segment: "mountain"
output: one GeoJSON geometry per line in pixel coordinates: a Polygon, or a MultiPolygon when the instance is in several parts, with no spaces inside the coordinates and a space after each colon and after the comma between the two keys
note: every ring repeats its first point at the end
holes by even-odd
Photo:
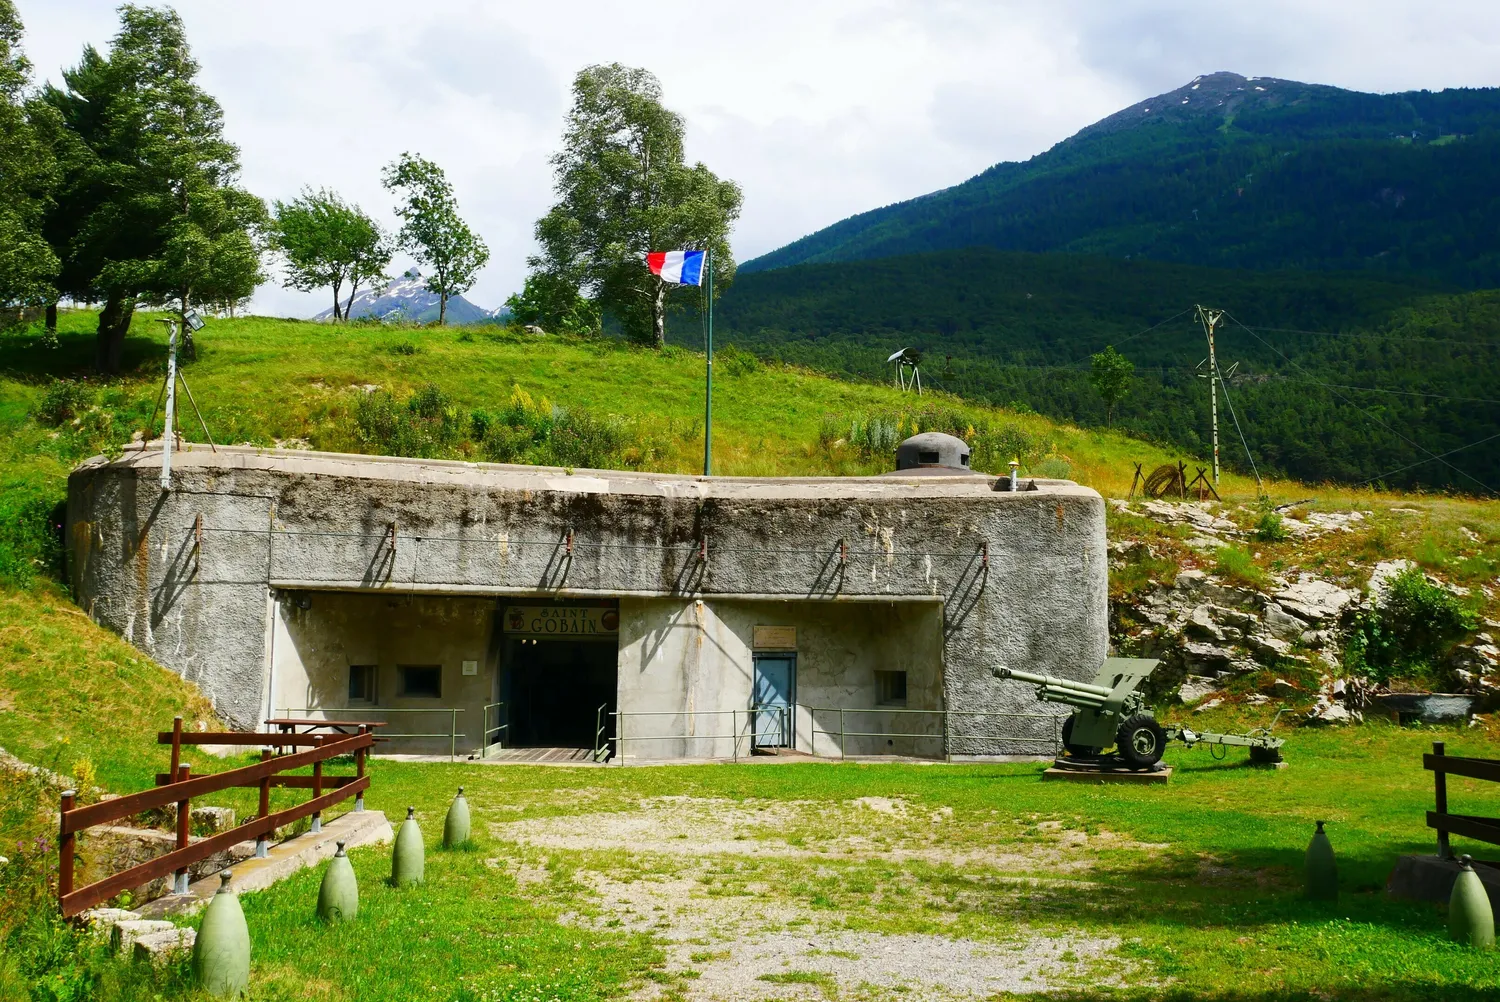
{"type": "Polygon", "coordinates": [[[798,265],[867,259],[976,246],[1036,252],[1058,251],[1241,268],[1363,269],[1419,276],[1470,288],[1500,287],[1500,189],[1493,182],[1500,155],[1500,88],[1371,94],[1293,81],[1213,73],[1116,113],[1025,162],[1003,162],[954,187],[853,216],[740,266],[745,274],[798,265]]]}
{"type": "MultiPolygon", "coordinates": [[[[1112,344],[1136,365],[1133,387],[1114,415],[1117,428],[1200,455],[1208,451],[1211,423],[1207,383],[1198,376],[1208,349],[1193,308],[1199,303],[1229,311],[1215,338],[1220,368],[1233,373],[1219,402],[1222,456],[1229,466],[1249,474],[1246,445],[1258,467],[1311,482],[1383,479],[1389,484],[1439,486],[1472,494],[1500,486],[1500,449],[1482,441],[1500,426],[1500,291],[1475,292],[1361,271],[1330,272],[1232,270],[1093,255],[1039,254],[978,248],[828,264],[812,264],[739,275],[715,308],[717,340],[765,357],[843,375],[890,382],[888,355],[906,346],[921,350],[923,385],[987,402],[1024,406],[1057,419],[1097,426],[1106,423],[1105,406],[1089,382],[1090,355],[1112,344]],[[1441,462],[1430,456],[1459,450],[1441,462]]],[[[695,316],[673,321],[673,330],[697,331],[695,316]]]]}
{"type": "MultiPolygon", "coordinates": [[[[383,320],[400,318],[413,322],[427,323],[437,320],[439,309],[439,296],[426,288],[424,279],[414,267],[381,289],[368,289],[355,296],[349,311],[351,319],[373,317],[383,320]]],[[[507,319],[510,311],[504,306],[494,310],[486,310],[470,302],[462,296],[451,296],[447,303],[446,322],[452,325],[463,325],[507,319]]],[[[331,308],[317,314],[313,320],[329,320],[334,315],[331,308]]]]}

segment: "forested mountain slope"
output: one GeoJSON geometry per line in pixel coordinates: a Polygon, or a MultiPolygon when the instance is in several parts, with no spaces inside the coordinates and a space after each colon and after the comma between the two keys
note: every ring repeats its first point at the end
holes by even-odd
{"type": "MultiPolygon", "coordinates": [[[[1233,371],[1220,410],[1224,461],[1250,473],[1235,416],[1258,466],[1308,481],[1380,479],[1389,484],[1438,486],[1479,494],[1500,486],[1500,438],[1483,443],[1500,425],[1500,292],[1470,292],[1353,272],[1332,273],[1236,271],[1078,255],[1031,254],[978,249],[741,274],[715,311],[718,339],[764,355],[849,375],[891,381],[887,355],[907,345],[922,350],[924,383],[982,401],[1022,404],[1057,418],[1102,426],[1106,407],[1088,382],[1089,356],[1111,343],[1137,365],[1135,383],[1115,416],[1118,427],[1202,455],[1211,433],[1207,384],[1197,374],[1208,349],[1192,308],[1197,302],[1229,311],[1217,339],[1220,369],[1233,371]]],[[[697,329],[690,317],[675,329],[697,329]]]]}
{"type": "Polygon", "coordinates": [[[1492,183],[1500,156],[1500,88],[1375,95],[1284,80],[1216,73],[1112,115],[1026,162],[1004,162],[957,186],[851,217],[741,266],[745,274],[802,264],[877,258],[973,246],[1032,251],[1062,251],[1243,268],[1368,269],[1385,273],[1418,275],[1471,288],[1500,286],[1500,190],[1492,183]]]}

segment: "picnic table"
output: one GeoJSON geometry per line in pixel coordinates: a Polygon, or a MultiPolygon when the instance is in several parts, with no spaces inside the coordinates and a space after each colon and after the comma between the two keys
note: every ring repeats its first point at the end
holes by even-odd
{"type": "Polygon", "coordinates": [[[310,733],[321,728],[329,729],[341,734],[357,733],[360,727],[372,730],[386,725],[388,721],[328,720],[323,719],[286,717],[265,719],[266,725],[276,727],[278,732],[285,734],[310,733]]]}

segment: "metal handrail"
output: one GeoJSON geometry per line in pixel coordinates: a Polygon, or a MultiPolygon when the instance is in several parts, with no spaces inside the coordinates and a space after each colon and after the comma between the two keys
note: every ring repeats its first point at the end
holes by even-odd
{"type": "Polygon", "coordinates": [[[381,739],[443,738],[450,738],[450,762],[456,760],[456,741],[467,736],[464,732],[457,731],[457,715],[467,711],[458,707],[402,708],[370,707],[321,707],[285,707],[280,709],[279,715],[322,713],[336,713],[383,714],[446,713],[450,715],[450,730],[446,732],[424,733],[420,732],[380,733],[381,739]]]}
{"type": "MultiPolygon", "coordinates": [[[[491,735],[497,735],[495,742],[503,750],[503,740],[499,739],[498,734],[502,731],[508,732],[509,722],[499,723],[494,727],[489,727],[490,711],[504,708],[507,704],[503,701],[484,705],[482,709],[482,725],[481,742],[479,752],[480,758],[486,758],[490,742],[491,735]]],[[[500,721],[500,714],[496,713],[495,719],[500,721]]]]}
{"type": "Polygon", "coordinates": [[[592,761],[598,763],[607,756],[607,741],[603,738],[607,726],[604,718],[606,714],[608,703],[603,703],[596,710],[596,729],[594,739],[594,745],[592,753],[592,761]]]}
{"type": "Polygon", "coordinates": [[[786,715],[790,707],[765,707],[756,709],[678,710],[646,711],[610,711],[609,716],[614,717],[616,724],[615,740],[618,760],[622,767],[626,764],[627,741],[732,740],[732,760],[738,762],[740,742],[747,737],[754,738],[759,736],[753,729],[753,717],[756,712],[767,712],[773,709],[782,715],[782,733],[786,733],[786,715]],[[694,716],[721,716],[727,714],[731,716],[731,734],[679,734],[626,736],[626,725],[627,717],[694,716]],[[748,731],[741,728],[738,717],[745,716],[745,722],[752,728],[748,731]]]}
{"type": "Polygon", "coordinates": [[[1052,751],[1061,746],[1061,721],[1064,715],[999,711],[969,711],[942,709],[918,709],[898,707],[818,707],[797,703],[798,708],[808,710],[811,754],[816,755],[816,737],[820,734],[831,737],[837,734],[840,759],[847,758],[846,737],[926,738],[942,740],[944,761],[951,761],[952,730],[950,724],[951,717],[1046,719],[1052,722],[1054,735],[1050,738],[1019,736],[1003,736],[1001,740],[1019,743],[1045,743],[1052,751]],[[904,731],[852,731],[847,728],[845,714],[886,714],[935,715],[940,718],[941,730],[935,733],[923,733],[904,731]],[[839,729],[835,731],[818,727],[816,713],[839,713],[839,729]]]}

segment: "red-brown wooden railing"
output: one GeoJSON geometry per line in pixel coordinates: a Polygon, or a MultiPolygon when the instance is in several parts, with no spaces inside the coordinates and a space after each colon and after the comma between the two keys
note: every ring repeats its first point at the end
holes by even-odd
{"type": "Polygon", "coordinates": [[[170,772],[158,775],[156,788],[85,806],[76,806],[76,790],[63,792],[60,819],[58,896],[63,917],[72,917],[123,892],[169,874],[175,877],[174,892],[186,892],[188,867],[245,840],[255,839],[261,846],[279,827],[312,815],[316,827],[322,811],[352,796],[361,798],[370,785],[365,760],[375,738],[364,726],[355,735],[277,735],[236,732],[183,732],[179,717],[172,732],[161,732],[157,740],[173,745],[170,772]],[[177,810],[176,847],[163,855],[87,885],[74,888],[75,836],[89,828],[114,822],[175,803],[177,810]],[[260,789],[257,816],[230,830],[194,841],[190,840],[191,800],[227,789],[244,787],[260,789]],[[253,744],[311,748],[273,757],[267,748],[261,762],[217,774],[195,777],[180,759],[183,744],[253,744]],[[272,814],[269,802],[271,786],[311,790],[311,800],[272,814]],[[355,776],[324,776],[323,762],[344,755],[354,756],[355,776]],[[313,776],[284,776],[280,774],[312,765],[313,776]]]}

